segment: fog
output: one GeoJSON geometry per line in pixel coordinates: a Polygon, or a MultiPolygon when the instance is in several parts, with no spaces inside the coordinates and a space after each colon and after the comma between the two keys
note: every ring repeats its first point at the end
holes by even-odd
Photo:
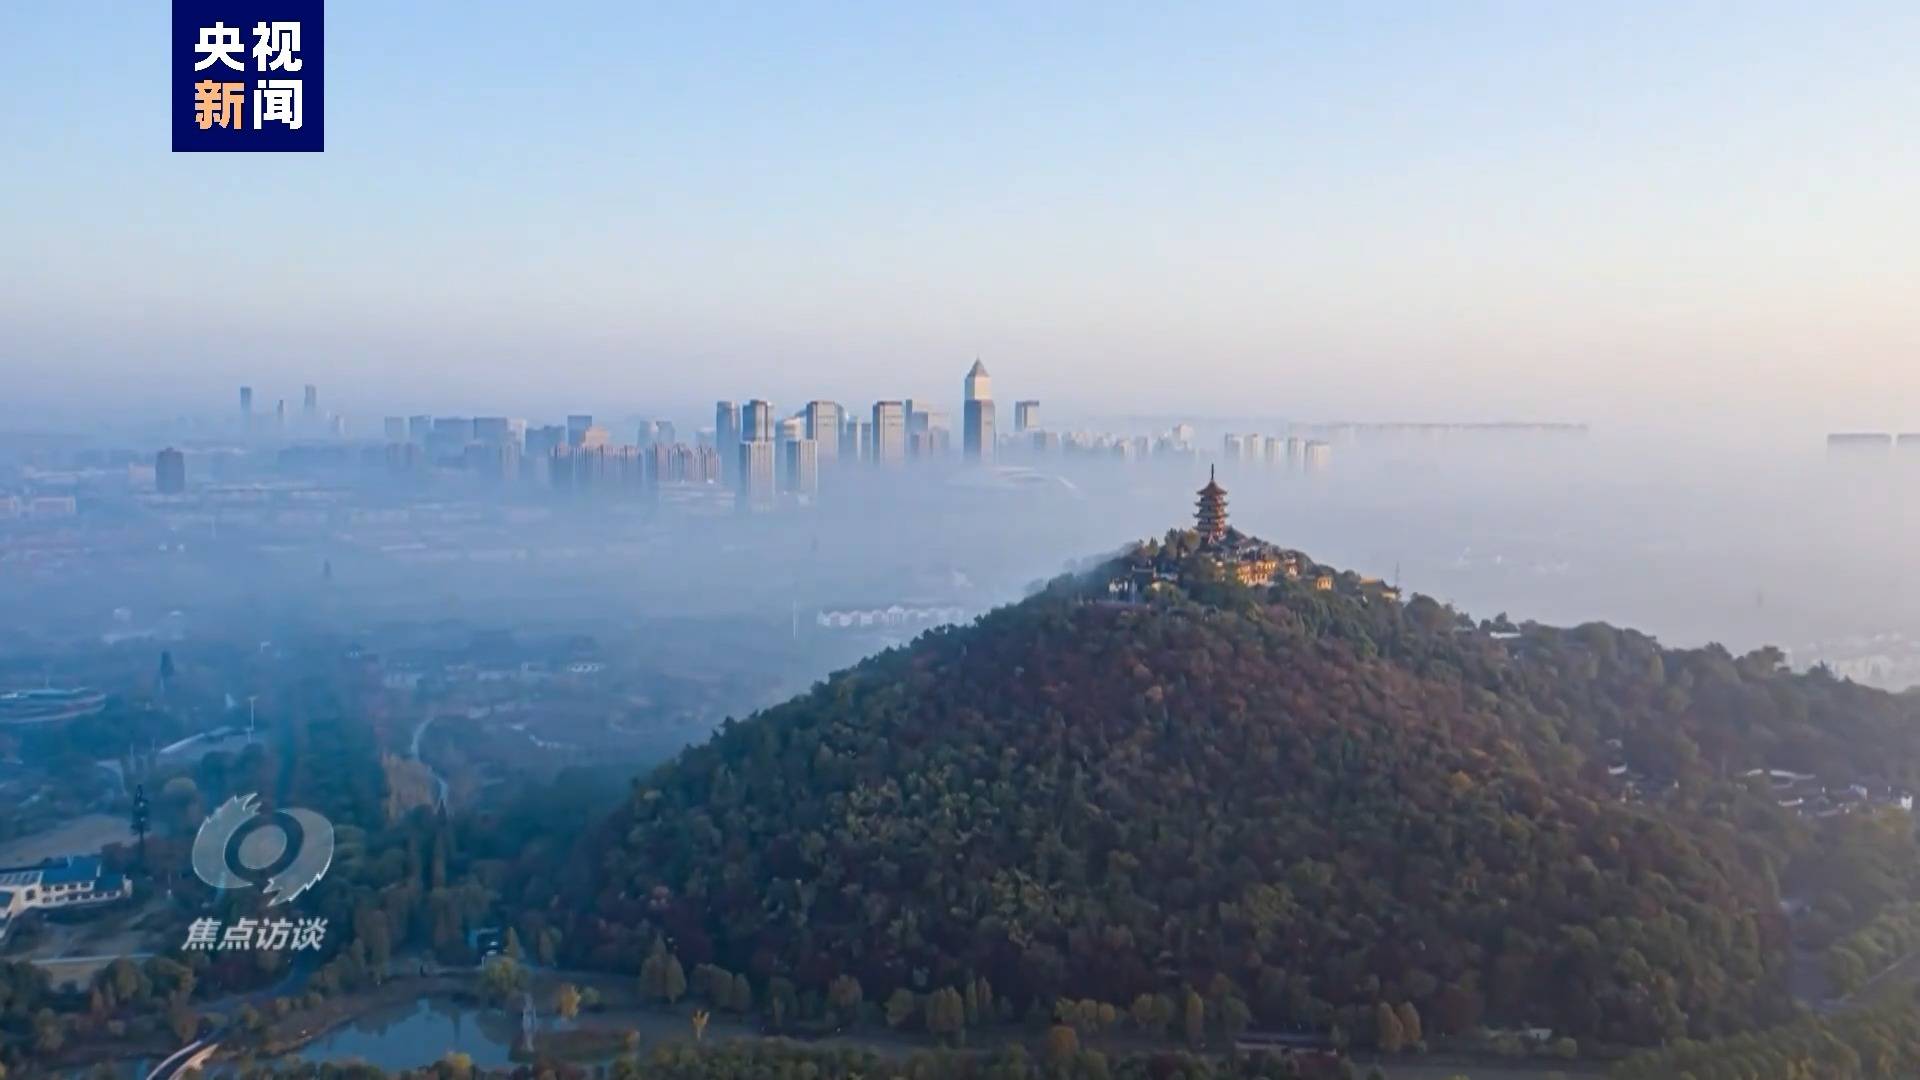
{"type": "Polygon", "coordinates": [[[1607,431],[1335,431],[1322,466],[1221,459],[1224,431],[1199,428],[1191,452],[1126,461],[1111,451],[1032,455],[1007,444],[994,468],[964,463],[957,454],[897,466],[823,463],[818,495],[747,514],[724,483],[565,492],[440,469],[404,479],[354,465],[321,468],[258,444],[188,443],[189,490],[179,496],[153,495],[152,445],[10,435],[0,490],[22,495],[18,517],[0,522],[0,633],[9,684],[88,681],[107,643],[144,670],[156,649],[261,648],[310,639],[404,655],[409,648],[456,656],[475,642],[591,640],[591,655],[639,666],[633,680],[712,680],[718,688],[675,722],[694,728],[772,701],[935,622],[972,618],[1091,558],[1191,521],[1193,493],[1216,468],[1238,528],[1329,562],[1449,601],[1472,615],[1569,624],[1596,619],[1641,628],[1674,645],[1784,646],[1797,666],[1828,660],[1849,676],[1890,686],[1920,681],[1919,455],[1910,449],[1844,452],[1796,442],[1739,451],[1607,431]],[[74,493],[73,516],[34,515],[31,499],[52,492],[74,493]],[[871,612],[870,625],[835,625],[836,613],[871,612]]]}

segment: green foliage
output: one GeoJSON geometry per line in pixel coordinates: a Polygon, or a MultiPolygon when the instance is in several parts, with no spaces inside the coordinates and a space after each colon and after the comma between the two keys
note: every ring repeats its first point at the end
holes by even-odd
{"type": "MultiPolygon", "coordinates": [[[[1912,842],[1858,822],[1810,823],[1786,814],[1746,770],[1774,765],[1908,783],[1920,778],[1917,702],[1783,669],[1776,653],[1663,649],[1648,637],[1596,624],[1497,639],[1437,602],[1369,599],[1346,574],[1332,593],[1289,582],[1261,592],[1226,583],[1123,606],[1069,581],[962,629],[941,629],[826,680],[810,693],[722,731],[649,779],[590,841],[596,875],[565,938],[572,960],[631,971],[663,931],[733,969],[777,972],[820,1001],[843,975],[885,999],[896,1027],[923,1013],[918,996],[988,976],[1012,1009],[1052,1017],[1055,1000],[1125,1003],[1136,1028],[1164,1032],[1177,1017],[1152,1003],[1177,993],[1179,1028],[1193,1045],[1253,1023],[1398,1034],[1406,1047],[1491,1024],[1548,1026],[1573,1038],[1642,1044],[1723,1033],[1788,1017],[1782,887],[1841,890],[1834,899],[1862,919],[1910,884],[1912,842]],[[1840,850],[1866,881],[1860,890],[1807,871],[1840,850]],[[1643,780],[1635,797],[1606,768],[1617,755],[1643,780]]],[[[1098,1031],[1076,1012],[1066,1026],[1098,1031]]]]}
{"type": "Polygon", "coordinates": [[[1671,1047],[1634,1056],[1616,1066],[1610,1075],[1616,1080],[1667,1080],[1674,1077],[1708,1080],[1858,1080],[1920,1076],[1920,1007],[1909,988],[1901,999],[1881,1006],[1821,1017],[1811,1016],[1784,1026],[1707,1042],[1683,1041],[1671,1047]]]}

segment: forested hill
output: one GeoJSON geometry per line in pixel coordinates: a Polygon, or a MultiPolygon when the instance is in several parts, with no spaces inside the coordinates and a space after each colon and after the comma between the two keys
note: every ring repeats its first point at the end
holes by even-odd
{"type": "Polygon", "coordinates": [[[1811,902],[1825,934],[1843,933],[1913,888],[1911,828],[1895,809],[1815,818],[1787,809],[1751,768],[1780,767],[1874,787],[1920,781],[1916,701],[1784,669],[1776,652],[1672,651],[1628,630],[1475,624],[1425,597],[1398,602],[1344,574],[1329,592],[1295,580],[1255,589],[1220,581],[1205,559],[1193,559],[1178,586],[1154,589],[1144,604],[1107,600],[1107,568],[838,673],[802,697],[724,729],[647,780],[590,842],[594,870],[568,945],[581,961],[631,971],[663,939],[689,970],[704,962],[822,995],[838,975],[856,976],[871,1000],[901,986],[922,993],[989,979],[998,1000],[1022,1011],[1068,996],[1117,1004],[1193,988],[1241,1023],[1340,1026],[1364,1039],[1381,1004],[1413,1003],[1434,1036],[1494,1023],[1546,1025],[1581,1038],[1644,1043],[1734,1030],[1786,1016],[1784,893],[1811,902]]]}

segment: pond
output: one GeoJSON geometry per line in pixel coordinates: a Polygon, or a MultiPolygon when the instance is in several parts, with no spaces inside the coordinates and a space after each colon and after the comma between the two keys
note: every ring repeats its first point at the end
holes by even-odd
{"type": "Polygon", "coordinates": [[[411,1003],[373,1011],[320,1036],[289,1056],[294,1059],[313,1062],[361,1061],[393,1072],[434,1063],[453,1051],[467,1054],[476,1066],[493,1068],[511,1065],[511,1050],[522,1033],[519,1014],[497,1009],[478,1009],[443,998],[422,997],[411,1003]]]}

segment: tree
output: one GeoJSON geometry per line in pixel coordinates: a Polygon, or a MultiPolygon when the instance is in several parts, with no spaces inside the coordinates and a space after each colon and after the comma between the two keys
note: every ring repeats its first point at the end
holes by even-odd
{"type": "Polygon", "coordinates": [[[833,979],[828,987],[828,1002],[846,1020],[850,1022],[857,1018],[863,999],[862,988],[857,978],[847,974],[843,974],[833,979]]]}
{"type": "Polygon", "coordinates": [[[1046,1039],[1046,1053],[1048,1061],[1057,1068],[1064,1069],[1079,1052],[1080,1046],[1078,1035],[1072,1027],[1064,1024],[1056,1024],[1049,1028],[1046,1039]]]}
{"type": "Polygon", "coordinates": [[[911,1018],[916,1010],[916,998],[912,992],[904,988],[894,990],[885,1003],[886,1022],[891,1028],[899,1029],[911,1018]]]}
{"type": "Polygon", "coordinates": [[[555,1011],[563,1020],[573,1020],[579,1014],[582,998],[580,990],[571,983],[563,983],[556,989],[555,1002],[555,1011]]]}
{"type": "Polygon", "coordinates": [[[496,1004],[505,1004],[525,987],[525,971],[518,962],[502,954],[491,957],[481,971],[479,983],[483,996],[496,1004]]]}
{"type": "Polygon", "coordinates": [[[1198,1048],[1204,1045],[1206,1014],[1205,1003],[1197,992],[1189,986],[1185,994],[1183,1008],[1183,1020],[1185,1035],[1189,1045],[1198,1048]]]}
{"type": "Polygon", "coordinates": [[[1400,1003],[1395,1010],[1400,1023],[1405,1043],[1410,1047],[1420,1049],[1424,1041],[1423,1025],[1418,1010],[1411,1000],[1400,1003]]]}
{"type": "Polygon", "coordinates": [[[1405,1046],[1405,1032],[1393,1008],[1385,1002],[1379,1002],[1375,1011],[1376,1028],[1375,1043],[1382,1052],[1390,1054],[1397,1053],[1405,1046]]]}
{"type": "Polygon", "coordinates": [[[703,1040],[704,1032],[707,1028],[710,1016],[707,1010],[695,1008],[691,1016],[691,1022],[697,1044],[703,1040]]]}
{"type": "Polygon", "coordinates": [[[952,988],[940,988],[928,995],[925,1004],[925,1022],[928,1032],[959,1042],[964,1040],[965,1018],[965,1005],[960,993],[952,988]]]}

